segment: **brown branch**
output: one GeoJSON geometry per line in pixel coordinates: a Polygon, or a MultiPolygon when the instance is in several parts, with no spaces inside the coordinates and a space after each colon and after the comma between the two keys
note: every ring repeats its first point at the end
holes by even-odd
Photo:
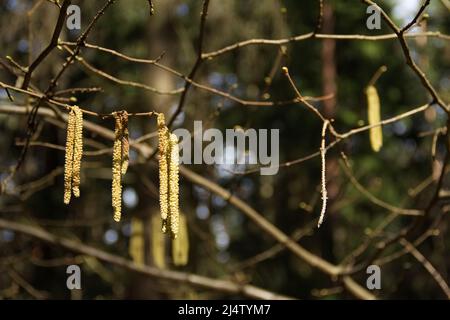
{"type": "Polygon", "coordinates": [[[108,0],[101,8],[96,14],[87,27],[77,40],[77,45],[72,55],[66,59],[61,68],[57,74],[50,82],[50,84],[45,93],[48,95],[56,86],[58,81],[63,74],[67,69],[69,65],[71,65],[75,58],[79,53],[81,49],[82,43],[84,43],[87,39],[91,30],[110,5],[112,5],[116,0],[108,0]]]}
{"type": "Polygon", "coordinates": [[[53,170],[48,174],[34,181],[24,184],[15,187],[15,191],[21,194],[20,198],[23,201],[27,199],[32,195],[37,192],[53,184],[56,177],[62,174],[64,171],[62,167],[58,167],[53,170]]]}
{"type": "MultiPolygon", "coordinates": [[[[44,94],[36,102],[28,116],[27,127],[26,142],[21,151],[15,167],[5,179],[4,182],[10,180],[20,168],[25,159],[27,152],[29,143],[33,134],[36,129],[36,117],[39,109],[43,102],[48,100],[50,94],[56,86],[59,79],[67,69],[72,62],[74,58],[80,51],[80,46],[78,45],[74,51],[74,55],[70,56],[63,64],[61,68],[55,77],[51,79],[50,83],[44,94]]],[[[50,45],[48,46],[49,50],[44,57],[49,53],[57,46],[59,34],[61,33],[61,29],[65,19],[67,6],[70,4],[70,0],[65,0],[60,10],[60,15],[50,45]],[[61,18],[62,14],[64,18],[61,18]]],[[[104,6],[99,10],[87,28],[79,38],[77,43],[81,43],[85,41],[89,33],[99,18],[103,15],[106,10],[115,0],[108,0],[104,6]]],[[[21,88],[25,90],[29,87],[27,82],[26,85],[21,88]]],[[[60,119],[61,115],[57,113],[57,115],[60,119]]],[[[31,72],[29,77],[31,78],[31,72]]]]}
{"type": "MultiPolygon", "coordinates": [[[[344,140],[354,135],[362,132],[367,131],[374,127],[390,124],[424,111],[430,107],[430,104],[426,104],[413,109],[393,117],[383,120],[380,122],[375,124],[363,126],[358,128],[352,129],[344,133],[339,133],[330,125],[330,131],[337,139],[330,143],[326,147],[326,151],[332,148],[344,140]]],[[[306,156],[279,164],[276,168],[292,167],[290,166],[296,165],[315,158],[316,157],[320,156],[320,151],[317,151],[306,156]]],[[[259,172],[260,168],[257,166],[254,168],[250,169],[243,172],[239,172],[231,171],[231,173],[238,175],[244,175],[259,172]]],[[[312,105],[312,111],[315,113],[319,113],[312,105]]]]}
{"type": "MultiPolygon", "coordinates": [[[[83,58],[77,55],[76,60],[80,63],[87,69],[96,75],[107,79],[111,81],[122,85],[140,88],[157,94],[164,95],[175,95],[183,92],[183,88],[167,91],[160,90],[150,86],[141,83],[130,81],[120,79],[110,74],[95,67],[90,64],[83,58]]],[[[72,55],[76,53],[66,46],[63,46],[64,49],[72,55]]]]}
{"type": "MultiPolygon", "coordinates": [[[[304,34],[284,39],[279,39],[275,40],[271,39],[251,39],[235,43],[220,49],[202,54],[203,59],[211,59],[243,47],[254,45],[272,45],[276,46],[302,41],[309,39],[329,39],[353,41],[359,40],[368,41],[378,41],[396,39],[397,35],[395,33],[389,34],[371,36],[373,35],[342,34],[315,34],[312,32],[304,34]]],[[[444,40],[450,40],[450,35],[443,34],[437,30],[433,32],[412,33],[404,34],[405,38],[432,37],[440,38],[444,40]]]]}
{"type": "MultiPolygon", "coordinates": [[[[56,150],[61,151],[65,151],[65,146],[46,142],[37,141],[33,141],[29,143],[29,147],[42,147],[56,150]]],[[[84,150],[83,153],[84,156],[98,156],[106,154],[111,154],[112,152],[112,148],[103,148],[105,149],[101,149],[92,151],[88,151],[84,150]]],[[[22,146],[25,144],[23,141],[19,141],[14,144],[18,146],[22,146]]]]}
{"type": "MultiPolygon", "coordinates": [[[[381,266],[385,265],[394,261],[400,258],[409,253],[407,249],[403,247],[402,248],[402,249],[394,252],[394,253],[379,258],[375,260],[374,259],[374,264],[381,266]]],[[[436,236],[440,233],[437,229],[431,228],[425,232],[413,242],[413,246],[417,247],[423,243],[426,240],[432,236],[436,236]]]]}
{"type": "MultiPolygon", "coordinates": [[[[277,243],[271,247],[249,258],[244,261],[238,263],[230,268],[234,272],[240,271],[248,268],[260,263],[264,261],[272,258],[286,249],[286,248],[282,243],[277,243]]],[[[310,235],[315,224],[316,223],[311,223],[304,227],[299,229],[293,233],[291,237],[293,241],[298,241],[307,235],[310,235]]]]}
{"type": "Polygon", "coordinates": [[[247,297],[257,299],[293,299],[290,297],[276,294],[252,285],[242,285],[231,281],[219,280],[198,275],[161,269],[144,265],[138,265],[131,261],[121,257],[82,243],[81,242],[58,236],[34,226],[6,220],[0,218],[0,228],[11,230],[36,238],[51,244],[60,246],[71,251],[96,258],[100,260],[123,268],[132,272],[136,272],[151,277],[189,284],[196,287],[223,292],[229,294],[241,294],[247,297]]]}
{"type": "Polygon", "coordinates": [[[57,47],[58,43],[58,39],[60,35],[65,22],[66,14],[67,9],[71,2],[70,0],[65,0],[61,6],[57,22],[50,42],[47,46],[39,55],[27,69],[27,71],[24,76],[24,80],[21,88],[26,90],[28,88],[31,78],[33,72],[46,57],[50,54],[53,49],[57,47]]]}
{"type": "Polygon", "coordinates": [[[319,0],[319,11],[317,19],[317,23],[314,31],[314,35],[316,35],[321,31],[323,23],[324,7],[324,5],[323,0],[319,0]]]}
{"type": "Polygon", "coordinates": [[[430,215],[432,210],[440,199],[440,192],[443,186],[446,173],[446,164],[450,162],[450,117],[449,117],[446,124],[447,128],[445,135],[445,154],[442,167],[436,183],[436,187],[430,200],[427,206],[424,211],[424,215],[416,218],[413,224],[406,229],[405,237],[409,236],[415,232],[426,220],[430,215]]]}
{"type": "Polygon", "coordinates": [[[420,17],[424,11],[429,5],[430,4],[430,0],[427,0],[423,1],[421,6],[413,19],[405,26],[400,30],[401,35],[402,34],[408,31],[411,27],[415,25],[420,17]]]}
{"type": "Polygon", "coordinates": [[[441,2],[445,8],[449,11],[450,11],[450,1],[448,0],[441,0],[441,2]]]}
{"type": "Polygon", "coordinates": [[[410,27],[416,23],[421,14],[426,8],[429,4],[430,0],[424,1],[418,12],[412,21],[405,26],[404,28],[400,29],[392,20],[383,9],[382,9],[374,2],[370,0],[362,0],[365,4],[376,6],[381,13],[382,18],[395,33],[401,45],[402,50],[407,64],[419,78],[423,85],[433,98],[433,102],[437,103],[445,112],[449,113],[450,109],[442,99],[437,92],[425,74],[414,61],[412,58],[410,50],[405,38],[404,34],[410,27]]]}
{"type": "Polygon", "coordinates": [[[290,75],[289,71],[287,67],[283,67],[282,69],[289,82],[291,86],[294,90],[297,96],[298,101],[304,104],[314,113],[323,121],[321,122],[329,121],[318,111],[319,110],[307,101],[305,99],[300,92],[290,75]]]}
{"type": "Polygon", "coordinates": [[[409,209],[405,209],[394,206],[379,199],[372,194],[365,188],[359,182],[355,177],[346,161],[341,161],[340,164],[343,171],[355,188],[371,202],[378,206],[383,208],[389,211],[400,215],[415,216],[419,216],[424,214],[423,210],[409,209]]]}
{"type": "MultiPolygon", "coordinates": [[[[307,250],[292,240],[288,236],[266,219],[259,213],[245,202],[217,184],[190,170],[183,166],[180,166],[180,174],[193,183],[201,186],[226,200],[243,213],[258,226],[273,238],[282,244],[297,257],[311,266],[316,268],[336,280],[345,269],[345,267],[334,265],[307,250]]],[[[354,287],[357,285],[352,279],[342,278],[343,282],[346,288],[353,294],[358,297],[364,296],[365,299],[374,299],[373,295],[365,289],[361,287],[354,287]]],[[[115,139],[114,132],[89,121],[84,121],[83,124],[85,129],[96,133],[104,138],[111,140],[115,139]]],[[[148,144],[134,144],[132,147],[144,157],[148,158],[155,152],[148,144]]],[[[25,107],[0,106],[0,113],[26,114],[27,111],[25,107]]],[[[46,117],[54,118],[55,114],[49,109],[41,108],[39,114],[46,117]]]]}
{"type": "Polygon", "coordinates": [[[377,70],[373,75],[369,81],[367,86],[373,86],[381,76],[383,73],[387,71],[387,67],[383,65],[379,68],[377,70]]]}
{"type": "Polygon", "coordinates": [[[361,132],[366,131],[372,128],[379,126],[381,126],[393,123],[413,115],[424,111],[430,107],[430,104],[425,104],[396,116],[393,117],[382,121],[378,123],[361,127],[360,128],[352,129],[343,134],[337,133],[336,132],[336,136],[340,139],[345,139],[351,136],[361,132]]]}
{"type": "MultiPolygon", "coordinates": [[[[61,108],[62,109],[67,110],[71,107],[68,104],[60,102],[54,99],[46,98],[44,93],[37,92],[28,90],[24,90],[7,84],[0,81],[0,86],[7,89],[19,92],[38,99],[45,99],[49,105],[49,107],[53,105],[61,108]]],[[[103,119],[107,118],[112,117],[114,112],[109,113],[105,114],[100,114],[96,112],[85,109],[80,107],[80,110],[85,114],[92,116],[99,117],[103,119]]],[[[143,116],[147,117],[151,116],[155,114],[155,112],[151,111],[150,112],[146,112],[128,113],[128,116],[143,116]]],[[[58,119],[63,119],[61,112],[57,109],[51,108],[55,114],[58,119]]]]}
{"type": "MultiPolygon", "coordinates": [[[[197,44],[197,58],[191,71],[188,76],[188,78],[193,80],[204,59],[203,58],[202,54],[204,38],[206,21],[207,15],[208,14],[209,0],[203,0],[203,6],[201,14],[200,23],[200,29],[199,38],[197,44]]],[[[191,82],[186,82],[177,107],[174,113],[168,123],[168,127],[171,127],[176,118],[181,112],[185,103],[189,89],[191,86],[191,82]]]]}
{"type": "MultiPolygon", "coordinates": [[[[195,87],[217,95],[235,102],[243,106],[275,107],[297,103],[300,101],[296,98],[282,101],[259,101],[247,100],[231,95],[231,94],[197,82],[185,75],[169,67],[158,62],[159,58],[151,60],[131,57],[114,50],[96,45],[85,43],[84,47],[108,53],[129,61],[140,63],[153,65],[178,77],[189,83],[195,87]]],[[[331,95],[317,97],[305,96],[302,98],[307,101],[320,101],[332,98],[331,95]]],[[[60,44],[68,46],[75,46],[77,43],[61,41],[60,44]]],[[[176,93],[181,93],[186,89],[182,88],[176,90],[176,93]]],[[[155,91],[155,89],[150,89],[150,91],[155,91]]]]}
{"type": "Polygon", "coordinates": [[[8,269],[8,274],[12,280],[25,290],[29,294],[36,299],[41,300],[46,299],[48,298],[48,294],[39,290],[36,289],[27,281],[16,271],[13,269],[8,269]]]}
{"type": "Polygon", "coordinates": [[[98,87],[88,87],[86,88],[72,88],[56,91],[54,94],[54,96],[64,95],[66,94],[85,93],[91,93],[102,92],[103,90],[102,88],[98,87]]]}
{"type": "Polygon", "coordinates": [[[436,269],[410,242],[403,238],[399,242],[404,246],[406,250],[418,260],[430,274],[437,283],[449,300],[450,300],[450,289],[448,285],[440,273],[436,269]]]}

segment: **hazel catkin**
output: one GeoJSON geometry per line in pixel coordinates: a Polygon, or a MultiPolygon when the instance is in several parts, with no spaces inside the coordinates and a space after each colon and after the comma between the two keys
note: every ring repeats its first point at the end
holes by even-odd
{"type": "Polygon", "coordinates": [[[160,207],[162,223],[162,230],[164,233],[169,232],[173,240],[177,237],[179,226],[179,152],[178,139],[176,135],[170,133],[165,123],[164,115],[160,113],[157,118],[158,133],[159,141],[158,149],[159,157],[159,179],[160,183],[159,187],[160,197],[160,207]]]}
{"type": "Polygon", "coordinates": [[[129,246],[129,253],[135,263],[141,265],[145,264],[145,247],[144,232],[144,228],[143,221],[136,217],[131,218],[131,234],[129,246]]]}
{"type": "Polygon", "coordinates": [[[179,233],[177,238],[172,241],[172,256],[173,262],[175,266],[183,266],[188,263],[189,249],[189,241],[187,223],[185,214],[179,214],[179,233]]]}
{"type": "Polygon", "coordinates": [[[117,222],[119,222],[121,218],[122,190],[122,182],[121,184],[122,177],[125,173],[128,165],[128,152],[129,148],[128,135],[128,115],[126,111],[122,111],[113,113],[115,121],[115,138],[113,146],[112,180],[112,206],[114,211],[114,215],[113,219],[117,222]]]}
{"type": "Polygon", "coordinates": [[[161,230],[161,219],[159,214],[152,214],[150,221],[151,227],[150,225],[151,233],[151,249],[152,259],[155,266],[163,270],[166,266],[165,261],[165,237],[161,230]]]}
{"type": "Polygon", "coordinates": [[[170,138],[169,145],[170,143],[169,166],[169,213],[170,231],[172,238],[176,239],[179,229],[179,152],[178,139],[175,134],[170,134],[170,138]]]}
{"type": "Polygon", "coordinates": [[[82,110],[77,106],[71,106],[68,117],[67,126],[67,132],[65,152],[64,190],[64,203],[69,205],[71,198],[71,194],[72,192],[76,198],[80,196],[80,176],[81,164],[83,149],[83,140],[82,136],[83,120],[82,110]]]}
{"type": "Polygon", "coordinates": [[[163,113],[159,113],[157,117],[158,137],[159,141],[158,145],[159,163],[159,182],[160,208],[162,223],[162,228],[164,233],[167,232],[167,221],[169,209],[168,188],[169,188],[168,181],[168,162],[169,140],[169,136],[168,129],[165,123],[165,118],[163,113]]]}
{"type": "MultiPolygon", "coordinates": [[[[367,87],[366,92],[368,108],[368,121],[369,125],[374,125],[380,123],[381,119],[380,112],[380,102],[379,97],[377,91],[375,87],[371,85],[367,87]]],[[[382,129],[381,125],[379,125],[374,127],[370,128],[370,141],[372,149],[377,152],[381,149],[383,142],[382,129]]]]}
{"type": "Polygon", "coordinates": [[[127,112],[123,112],[122,114],[121,112],[122,132],[121,146],[122,150],[122,159],[121,172],[124,176],[127,171],[129,163],[129,140],[128,119],[128,114],[127,112]]]}
{"type": "Polygon", "coordinates": [[[66,132],[67,132],[65,152],[65,160],[64,183],[64,203],[69,204],[71,198],[72,186],[73,163],[73,159],[75,139],[75,124],[76,120],[74,108],[71,108],[69,112],[66,132]]]}
{"type": "Polygon", "coordinates": [[[80,197],[80,180],[81,162],[83,151],[82,133],[83,127],[83,116],[82,112],[79,107],[75,107],[75,135],[74,140],[75,140],[73,160],[73,172],[72,187],[73,193],[75,197],[80,197]]]}

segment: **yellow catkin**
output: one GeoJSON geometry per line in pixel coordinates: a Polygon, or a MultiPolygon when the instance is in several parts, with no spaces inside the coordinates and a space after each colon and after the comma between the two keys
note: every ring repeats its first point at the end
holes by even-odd
{"type": "Polygon", "coordinates": [[[179,227],[179,152],[178,139],[175,134],[170,134],[170,149],[169,172],[169,215],[170,231],[172,238],[176,238],[178,233],[179,227]]]}
{"type": "Polygon", "coordinates": [[[128,120],[128,114],[125,110],[121,115],[122,129],[122,145],[121,143],[122,151],[122,165],[121,170],[123,176],[127,171],[129,163],[129,141],[128,120]]]}
{"type": "Polygon", "coordinates": [[[163,113],[159,113],[157,119],[158,132],[159,142],[158,146],[159,160],[159,177],[160,207],[161,216],[163,228],[163,232],[167,232],[167,220],[169,208],[168,206],[169,202],[168,195],[168,164],[167,160],[169,148],[169,144],[168,129],[165,123],[165,118],[163,113]]]}
{"type": "Polygon", "coordinates": [[[321,157],[321,186],[322,202],[322,206],[321,211],[318,222],[318,228],[320,227],[323,222],[325,216],[327,205],[328,195],[327,197],[326,180],[326,141],[325,143],[326,131],[330,121],[326,120],[323,124],[322,131],[322,135],[320,151],[321,157]]]}
{"type": "MultiPolygon", "coordinates": [[[[369,125],[373,125],[378,123],[381,121],[380,110],[380,102],[378,94],[376,88],[373,86],[369,86],[366,90],[367,101],[368,107],[368,121],[369,125]]],[[[377,126],[370,129],[370,141],[372,149],[377,153],[381,148],[383,143],[382,128],[381,126],[377,126]]]]}
{"type": "Polygon", "coordinates": [[[144,232],[144,228],[142,220],[138,218],[134,217],[131,220],[131,235],[129,245],[129,253],[135,263],[141,265],[145,264],[145,247],[144,232]]]}
{"type": "Polygon", "coordinates": [[[166,267],[165,260],[165,237],[161,230],[160,226],[161,222],[160,214],[153,214],[150,220],[151,228],[151,252],[153,260],[154,265],[162,270],[166,267]]]}
{"type": "Polygon", "coordinates": [[[72,188],[73,166],[73,159],[75,140],[75,130],[76,116],[75,111],[72,107],[69,112],[67,124],[67,132],[65,152],[65,160],[64,183],[64,203],[69,204],[71,197],[72,188]]]}
{"type": "Polygon", "coordinates": [[[113,146],[113,151],[112,174],[112,206],[114,211],[114,215],[113,219],[117,222],[119,222],[121,218],[121,204],[122,190],[121,181],[122,149],[122,139],[121,141],[122,122],[119,113],[114,113],[115,123],[115,140],[113,146]]]}
{"type": "Polygon", "coordinates": [[[187,223],[186,218],[184,214],[179,214],[179,233],[177,238],[172,241],[172,256],[173,262],[175,266],[183,266],[188,263],[189,251],[189,239],[188,234],[187,223]]]}
{"type": "Polygon", "coordinates": [[[83,115],[81,109],[77,106],[74,107],[75,115],[75,129],[74,138],[75,146],[74,144],[73,165],[72,190],[75,197],[80,197],[80,177],[81,163],[83,151],[83,140],[82,136],[83,124],[83,115]]]}
{"type": "Polygon", "coordinates": [[[129,160],[129,145],[128,122],[128,113],[124,111],[114,113],[115,125],[115,138],[113,148],[112,182],[112,204],[114,211],[114,220],[119,222],[121,218],[121,207],[122,187],[121,183],[122,177],[127,171],[129,160]]]}

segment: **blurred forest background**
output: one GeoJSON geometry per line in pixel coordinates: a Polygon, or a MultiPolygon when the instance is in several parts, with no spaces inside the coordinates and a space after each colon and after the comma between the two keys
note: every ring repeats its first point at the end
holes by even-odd
{"type": "MultiPolygon", "coordinates": [[[[152,215],[159,215],[157,162],[132,149],[130,168],[123,181],[123,220],[119,223],[112,221],[111,194],[111,152],[97,152],[113,146],[108,138],[86,128],[84,133],[87,155],[83,158],[81,196],[66,207],[63,202],[63,181],[65,124],[56,118],[40,115],[23,164],[11,179],[11,172],[20,157],[27,132],[27,116],[12,109],[36,105],[36,99],[18,90],[0,88],[0,165],[2,185],[0,200],[0,298],[48,299],[201,299],[287,296],[306,299],[403,298],[426,299],[449,299],[450,245],[448,207],[448,158],[447,113],[435,103],[421,111],[383,126],[384,145],[378,154],[371,149],[367,130],[344,139],[327,151],[327,186],[329,201],[324,223],[316,227],[321,208],[321,156],[281,166],[277,175],[262,176],[250,166],[186,165],[189,173],[180,177],[180,207],[187,217],[189,234],[189,263],[185,266],[175,267],[170,256],[170,240],[155,245],[150,224],[152,215]],[[130,261],[131,217],[141,218],[145,226],[145,273],[133,264],[114,263],[97,254],[106,252],[130,261]],[[82,290],[69,291],[66,286],[66,265],[79,264],[82,271],[82,290]],[[377,264],[381,269],[381,290],[366,289],[366,265],[377,264]],[[90,252],[58,243],[62,237],[101,251],[90,252]],[[155,261],[154,248],[165,248],[164,261],[155,261]],[[257,218],[247,215],[243,203],[256,210],[257,218]],[[212,188],[207,187],[197,176],[214,184],[212,188]],[[284,246],[283,235],[294,238],[284,246]],[[236,206],[233,198],[244,201],[236,206]],[[415,225],[406,235],[401,232],[415,225]],[[265,289],[260,296],[256,288],[265,289]]],[[[204,2],[197,0],[153,0],[154,12],[151,16],[148,0],[118,0],[109,5],[89,33],[86,43],[108,48],[139,59],[156,59],[164,53],[159,62],[202,84],[248,101],[287,101],[297,97],[282,69],[285,65],[303,96],[324,98],[309,101],[342,133],[367,125],[366,86],[381,65],[388,68],[375,83],[381,100],[381,119],[388,119],[431,102],[431,97],[416,73],[406,63],[400,42],[395,36],[384,39],[336,39],[317,36],[283,43],[246,45],[201,60],[198,66],[199,34],[203,27],[202,52],[206,54],[247,39],[284,39],[308,33],[346,35],[394,35],[384,20],[379,31],[366,28],[367,2],[323,0],[322,24],[318,30],[319,1],[271,0],[210,0],[204,26],[200,25],[204,2]]],[[[169,120],[181,103],[182,107],[171,128],[193,128],[193,120],[202,120],[204,128],[280,128],[280,163],[292,162],[320,151],[322,123],[302,102],[271,106],[249,106],[194,85],[185,90],[186,80],[152,64],[135,62],[110,53],[81,45],[79,56],[84,57],[70,65],[50,92],[54,98],[101,114],[124,109],[130,112],[164,112],[169,120]],[[88,92],[60,90],[96,87],[88,92]],[[115,77],[109,78],[92,67],[115,77]]],[[[26,69],[49,43],[60,11],[51,0],[0,0],[0,82],[20,89],[26,69]]],[[[406,38],[413,58],[444,102],[450,101],[449,0],[433,0],[408,33],[441,32],[406,38]]],[[[62,29],[58,39],[71,43],[53,50],[33,72],[28,91],[44,92],[65,61],[77,40],[106,1],[71,1],[81,8],[81,30],[62,29]]],[[[420,0],[396,1],[376,1],[400,28],[413,20],[421,5],[420,0]]],[[[140,143],[157,147],[154,118],[130,117],[130,139],[144,137],[140,143]]],[[[114,121],[86,115],[84,119],[112,130],[114,121]]],[[[51,111],[48,100],[39,109],[51,111]]],[[[327,144],[335,139],[329,134],[327,144]]]]}

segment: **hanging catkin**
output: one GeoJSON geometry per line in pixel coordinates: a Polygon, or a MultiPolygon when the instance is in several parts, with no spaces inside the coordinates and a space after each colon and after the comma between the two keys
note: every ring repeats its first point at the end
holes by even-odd
{"type": "Polygon", "coordinates": [[[328,195],[327,197],[326,180],[326,144],[325,140],[326,136],[326,131],[329,124],[329,120],[326,120],[323,124],[322,131],[322,135],[320,151],[321,157],[321,186],[322,202],[322,206],[321,211],[318,222],[318,228],[321,228],[320,227],[323,222],[325,216],[327,205],[328,195]]]}
{"type": "Polygon", "coordinates": [[[128,115],[126,111],[114,112],[115,126],[115,139],[113,147],[112,179],[112,204],[114,211],[114,221],[119,222],[121,218],[122,187],[121,183],[122,177],[125,173],[128,165],[128,152],[129,148],[128,137],[128,115]]]}
{"type": "Polygon", "coordinates": [[[186,218],[184,214],[179,214],[179,233],[177,238],[172,241],[172,256],[173,262],[175,266],[183,266],[188,263],[189,249],[189,241],[187,225],[186,218]]]}
{"type": "Polygon", "coordinates": [[[169,232],[172,238],[176,238],[178,232],[179,214],[179,152],[178,139],[175,134],[170,134],[165,122],[164,114],[159,113],[157,119],[159,142],[158,148],[159,154],[159,169],[160,191],[160,207],[162,223],[162,229],[164,233],[169,232]]]}
{"type": "Polygon", "coordinates": [[[126,111],[121,113],[122,129],[123,130],[122,135],[121,143],[122,153],[122,162],[121,171],[122,175],[125,175],[127,171],[129,163],[129,140],[128,119],[128,114],[126,111]]]}
{"type": "MultiPolygon", "coordinates": [[[[379,97],[377,91],[375,87],[371,85],[367,87],[366,92],[368,107],[368,121],[369,125],[374,125],[380,123],[381,119],[380,112],[380,102],[379,97]]],[[[382,146],[383,142],[382,131],[382,126],[377,126],[370,129],[370,141],[372,149],[376,152],[378,152],[382,146]]]]}
{"type": "Polygon", "coordinates": [[[167,232],[167,221],[169,208],[168,197],[168,160],[167,162],[169,147],[169,138],[168,129],[165,123],[165,118],[163,113],[159,113],[157,117],[157,121],[159,142],[158,146],[159,158],[159,180],[160,204],[160,208],[162,223],[162,228],[164,233],[167,232]]]}
{"type": "Polygon", "coordinates": [[[138,218],[134,217],[131,220],[131,234],[129,246],[129,253],[133,260],[137,264],[141,264],[141,265],[145,264],[145,249],[144,232],[144,228],[142,220],[138,218]]]}
{"type": "Polygon", "coordinates": [[[67,133],[65,153],[64,191],[64,203],[69,204],[71,197],[72,191],[75,197],[80,197],[80,192],[79,188],[80,184],[80,176],[81,162],[83,150],[82,130],[83,126],[83,121],[82,112],[78,106],[71,106],[69,112],[67,126],[67,133]]]}
{"type": "Polygon", "coordinates": [[[64,184],[64,203],[69,204],[71,198],[72,186],[73,161],[74,147],[75,142],[74,138],[75,132],[75,111],[71,107],[69,114],[67,124],[67,133],[65,153],[65,161],[64,184]]]}
{"type": "Polygon", "coordinates": [[[161,230],[161,219],[159,214],[152,214],[150,221],[151,227],[150,225],[151,235],[151,253],[153,258],[153,262],[155,266],[161,269],[165,269],[165,237],[161,230]]]}
{"type": "Polygon", "coordinates": [[[169,213],[170,231],[172,238],[176,239],[179,229],[179,152],[178,139],[175,134],[170,134],[170,150],[169,173],[169,213]]]}
{"type": "Polygon", "coordinates": [[[75,197],[80,197],[80,180],[81,162],[83,151],[82,131],[83,129],[83,116],[82,112],[79,107],[75,107],[75,136],[74,138],[75,142],[73,160],[73,174],[72,187],[73,193],[75,197]]]}

